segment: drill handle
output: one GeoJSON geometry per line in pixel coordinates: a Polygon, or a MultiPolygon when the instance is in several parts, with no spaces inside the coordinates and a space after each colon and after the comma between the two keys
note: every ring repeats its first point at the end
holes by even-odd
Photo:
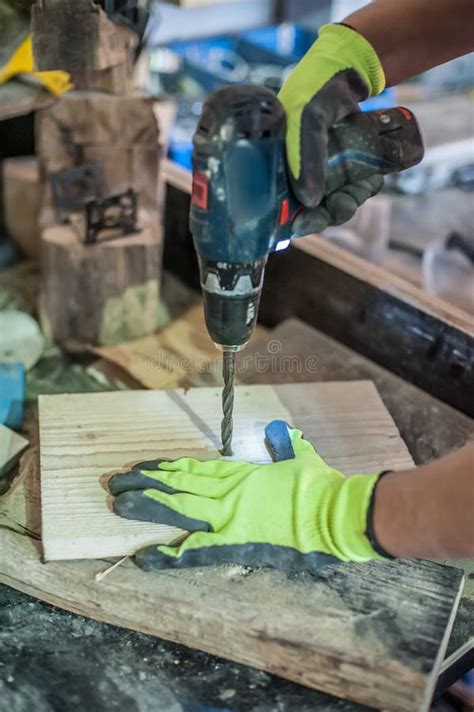
{"type": "Polygon", "coordinates": [[[415,165],[422,160],[424,152],[423,141],[418,124],[412,112],[402,106],[390,109],[370,112],[358,112],[349,116],[330,131],[328,139],[328,165],[324,192],[326,196],[346,185],[365,178],[375,173],[388,174],[402,171],[415,165]]]}

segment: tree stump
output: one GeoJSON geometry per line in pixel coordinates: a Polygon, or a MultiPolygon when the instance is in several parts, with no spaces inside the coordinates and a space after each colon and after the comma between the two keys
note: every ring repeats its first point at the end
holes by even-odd
{"type": "Polygon", "coordinates": [[[47,227],[58,219],[52,211],[51,176],[55,173],[77,167],[92,161],[100,162],[105,197],[133,188],[139,195],[139,206],[146,208],[155,208],[160,177],[160,159],[159,130],[154,110],[154,99],[140,95],[116,96],[95,92],[71,92],[62,96],[51,106],[36,115],[37,150],[43,187],[41,227],[47,227]]]}
{"type": "Polygon", "coordinates": [[[39,259],[39,216],[41,200],[41,188],[37,158],[31,157],[16,157],[7,159],[3,163],[3,204],[6,228],[9,235],[20,248],[25,256],[35,260],[39,259]]]}
{"type": "Polygon", "coordinates": [[[79,342],[83,344],[108,345],[150,334],[157,328],[159,311],[159,282],[161,273],[162,235],[157,199],[161,179],[159,169],[160,157],[159,134],[152,99],[137,95],[120,97],[94,92],[72,92],[65,95],[37,117],[37,145],[43,189],[43,196],[40,223],[41,228],[42,294],[41,298],[42,324],[47,334],[64,346],[79,342]],[[99,243],[84,245],[84,212],[77,206],[63,216],[54,204],[51,179],[56,173],[86,165],[92,161],[100,165],[102,191],[99,200],[132,190],[138,195],[138,224],[140,232],[110,240],[106,229],[99,237],[99,243]]]}
{"type": "Polygon", "coordinates": [[[141,231],[113,239],[104,239],[92,245],[85,245],[82,236],[74,224],[58,224],[46,228],[41,235],[41,251],[43,280],[40,304],[41,322],[45,333],[51,338],[67,347],[90,344],[109,345],[148,334],[158,327],[160,282],[162,263],[162,234],[156,211],[140,209],[138,220],[141,231]]]}

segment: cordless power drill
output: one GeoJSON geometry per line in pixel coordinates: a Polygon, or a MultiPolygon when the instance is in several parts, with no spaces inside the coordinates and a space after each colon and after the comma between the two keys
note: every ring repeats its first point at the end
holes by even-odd
{"type": "MultiPolygon", "coordinates": [[[[234,368],[236,352],[242,349],[248,341],[256,324],[266,262],[269,253],[287,246],[293,236],[292,221],[301,208],[292,194],[288,177],[285,149],[285,112],[277,96],[267,89],[257,86],[232,86],[217,90],[206,100],[193,142],[193,180],[190,225],[198,257],[207,329],[215,345],[224,352],[224,376],[222,436],[224,455],[231,455],[234,368]]],[[[423,158],[423,145],[417,122],[409,109],[400,108],[353,114],[330,130],[328,142],[328,160],[323,194],[328,195],[344,185],[376,173],[388,174],[410,168],[423,158]]]]}

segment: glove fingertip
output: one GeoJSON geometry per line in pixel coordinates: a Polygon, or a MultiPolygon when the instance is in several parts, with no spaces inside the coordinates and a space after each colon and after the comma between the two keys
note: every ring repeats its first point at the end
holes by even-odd
{"type": "Polygon", "coordinates": [[[296,216],[292,224],[292,227],[295,237],[303,237],[309,235],[322,233],[330,223],[330,215],[322,204],[318,207],[313,209],[302,209],[296,216]]]}
{"type": "Polygon", "coordinates": [[[285,421],[275,419],[265,426],[265,438],[272,455],[273,460],[276,462],[295,458],[295,454],[292,441],[290,434],[292,430],[291,426],[285,421]]]}
{"type": "Polygon", "coordinates": [[[165,458],[166,459],[160,458],[151,460],[143,461],[136,463],[133,467],[134,470],[144,471],[142,470],[151,471],[161,469],[161,465],[165,462],[169,462],[169,460],[165,458]]]}
{"type": "Polygon", "coordinates": [[[135,554],[135,562],[143,571],[160,570],[173,567],[175,564],[176,556],[170,553],[174,551],[172,547],[151,545],[153,546],[144,547],[135,554]]]}
{"type": "Polygon", "coordinates": [[[110,493],[115,496],[128,492],[136,491],[140,492],[151,488],[155,488],[171,495],[177,491],[174,488],[160,481],[156,476],[157,470],[142,470],[134,469],[124,473],[118,473],[112,476],[108,481],[107,486],[110,493]]]}
{"type": "Polygon", "coordinates": [[[290,180],[293,194],[299,203],[308,209],[315,209],[320,205],[324,192],[323,188],[319,188],[313,180],[309,182],[302,177],[307,175],[307,169],[301,168],[300,178],[296,178],[290,171],[290,180]]]}
{"type": "Polygon", "coordinates": [[[175,460],[161,460],[157,469],[169,472],[183,472],[188,473],[193,465],[199,461],[192,458],[186,457],[181,457],[175,460]]]}
{"type": "Polygon", "coordinates": [[[265,427],[265,434],[267,438],[271,439],[273,435],[279,436],[281,430],[285,430],[288,432],[292,427],[285,421],[281,419],[274,419],[268,423],[265,427]]]}
{"type": "Polygon", "coordinates": [[[113,510],[117,515],[127,519],[142,519],[140,510],[140,506],[143,496],[143,491],[125,491],[116,495],[113,501],[113,510]]]}
{"type": "Polygon", "coordinates": [[[372,189],[372,195],[376,194],[381,190],[384,185],[384,175],[377,173],[368,178],[367,180],[370,185],[372,189]]]}

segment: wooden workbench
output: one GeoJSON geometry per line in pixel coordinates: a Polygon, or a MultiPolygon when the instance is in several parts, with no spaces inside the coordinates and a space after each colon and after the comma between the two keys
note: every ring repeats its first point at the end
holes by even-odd
{"type": "MultiPolygon", "coordinates": [[[[251,356],[265,356],[257,363],[268,363],[272,368],[246,372],[238,371],[239,378],[254,383],[273,383],[286,382],[291,378],[293,382],[339,380],[354,380],[368,378],[374,381],[397,426],[415,462],[419,464],[441,456],[462,445],[474,437],[474,420],[442,402],[357,353],[296,319],[289,319],[271,332],[271,336],[249,345],[245,354],[248,358],[247,363],[252,363],[251,356]],[[295,362],[290,358],[298,353],[301,369],[295,368],[295,362]],[[311,368],[311,378],[307,369],[308,364],[311,368]]],[[[459,562],[449,561],[451,565],[461,567],[466,572],[466,583],[457,614],[440,677],[439,694],[474,665],[474,561],[459,562]]]]}
{"type": "MultiPolygon", "coordinates": [[[[6,674],[14,678],[7,692],[25,697],[34,685],[37,705],[53,693],[61,706],[69,704],[73,693],[81,705],[91,704],[100,709],[108,709],[107,694],[113,694],[115,704],[124,705],[127,699],[135,699],[139,710],[153,696],[163,701],[162,710],[173,709],[173,705],[201,704],[199,709],[256,710],[260,712],[304,710],[327,710],[334,712],[366,712],[368,708],[336,699],[252,670],[145,636],[79,618],[0,587],[4,603],[1,616],[3,634],[0,644],[0,659],[6,661],[6,674]],[[19,667],[17,649],[28,648],[28,666],[19,667]],[[59,682],[47,672],[53,669],[59,682]]],[[[290,320],[247,348],[244,369],[239,369],[240,381],[278,383],[289,379],[287,356],[299,355],[300,369],[290,368],[293,381],[373,379],[395,419],[415,460],[421,461],[443,453],[462,442],[473,429],[469,419],[343,346],[295,320],[290,320]],[[269,368],[261,368],[270,353],[269,368]]],[[[461,602],[452,637],[451,656],[462,649],[469,650],[470,618],[473,602],[468,588],[461,602]]]]}
{"type": "MultiPolygon", "coordinates": [[[[0,619],[3,635],[0,644],[0,655],[8,684],[6,701],[30,697],[34,688],[36,706],[41,709],[53,696],[57,705],[67,708],[73,695],[79,705],[105,709],[127,705],[133,699],[138,711],[158,701],[162,710],[180,709],[273,712],[276,708],[283,712],[323,710],[327,712],[368,712],[368,708],[320,694],[260,672],[146,636],[82,619],[0,587],[0,619]],[[21,664],[21,649],[28,649],[28,666],[21,664]]],[[[270,335],[250,345],[245,353],[269,357],[269,342],[276,343],[280,364],[265,371],[254,366],[238,372],[241,381],[252,383],[289,381],[370,379],[375,382],[416,462],[426,461],[464,443],[474,432],[472,419],[321,332],[292,319],[278,326],[270,335]],[[280,358],[298,353],[302,363],[312,356],[311,368],[285,373],[280,358]]],[[[287,301],[278,290],[280,280],[278,264],[269,271],[262,314],[271,325],[288,316],[299,315],[347,342],[357,337],[356,347],[388,367],[396,366],[397,351],[382,341],[376,327],[386,317],[383,285],[365,284],[352,274],[348,280],[359,289],[356,302],[344,293],[345,280],[336,285],[332,279],[339,269],[319,257],[296,249],[288,255],[295,280],[288,287],[297,289],[287,301]],[[319,297],[309,300],[299,268],[303,263],[316,282],[321,275],[327,280],[317,285],[319,297]],[[328,284],[336,288],[326,300],[328,284]],[[358,319],[351,323],[355,309],[358,319]],[[372,321],[373,313],[380,321],[372,321]]],[[[465,565],[466,583],[442,670],[440,691],[474,663],[474,574],[472,565],[465,565]]],[[[450,367],[447,347],[451,338],[458,342],[461,356],[468,351],[473,336],[450,325],[432,351],[432,373],[428,372],[424,349],[429,349],[429,331],[412,332],[416,354],[401,364],[415,381],[450,367]]],[[[188,230],[186,195],[177,193],[170,195],[181,208],[172,210],[167,253],[167,263],[183,275],[196,275],[195,258],[188,230]]],[[[463,404],[472,404],[470,374],[454,362],[453,375],[459,374],[453,395],[463,404]]],[[[406,306],[392,294],[390,316],[396,321],[406,306]]],[[[443,377],[425,385],[443,389],[443,377]]],[[[385,275],[376,269],[372,274],[373,281],[385,275]]],[[[442,320],[435,319],[434,327],[442,329],[442,320]]]]}

